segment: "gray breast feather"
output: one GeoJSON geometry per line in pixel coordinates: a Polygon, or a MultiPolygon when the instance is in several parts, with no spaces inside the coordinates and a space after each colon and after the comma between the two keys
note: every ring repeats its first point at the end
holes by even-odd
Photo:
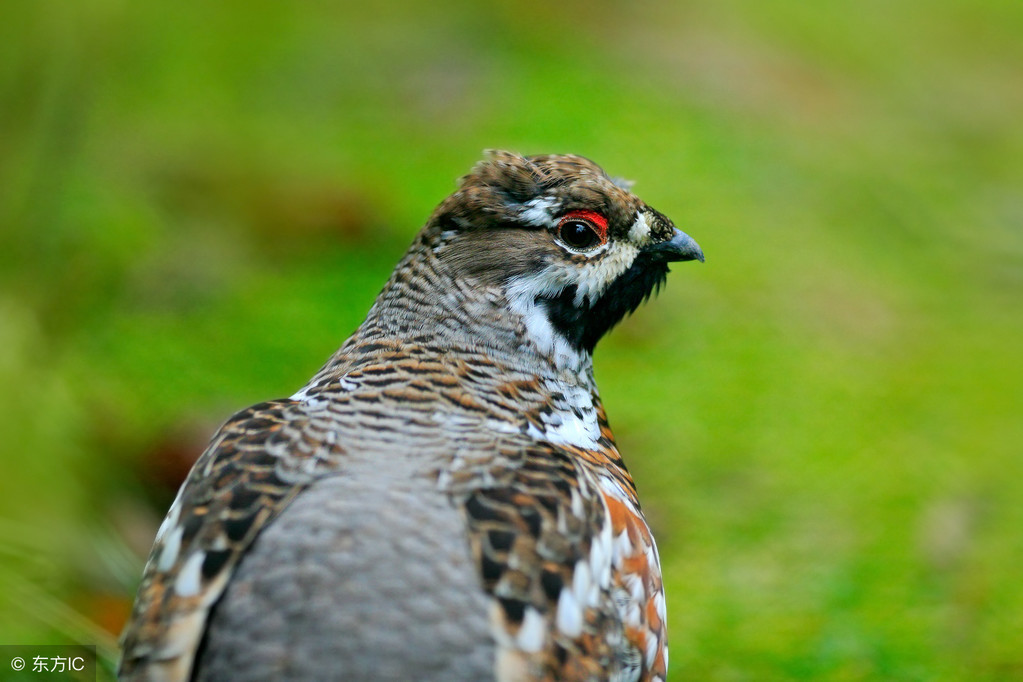
{"type": "Polygon", "coordinates": [[[493,677],[493,646],[487,623],[488,597],[482,592],[465,537],[464,520],[448,498],[428,480],[375,474],[362,476],[356,467],[343,475],[320,480],[302,493],[258,538],[239,565],[222,600],[211,615],[203,651],[196,666],[198,680],[332,679],[429,680],[479,680],[493,677]]]}

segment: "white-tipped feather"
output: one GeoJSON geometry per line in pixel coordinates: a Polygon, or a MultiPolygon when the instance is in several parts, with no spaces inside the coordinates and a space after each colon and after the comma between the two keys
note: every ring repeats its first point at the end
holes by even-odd
{"type": "Polygon", "coordinates": [[[195,551],[185,562],[178,574],[174,582],[174,589],[178,596],[185,597],[191,597],[199,594],[201,587],[201,569],[205,556],[205,552],[201,551],[195,551]]]}
{"type": "Polygon", "coordinates": [[[546,620],[537,609],[528,606],[524,613],[523,620],[516,638],[516,642],[519,648],[527,652],[533,653],[541,650],[547,635],[547,625],[546,620]]]}
{"type": "Polygon", "coordinates": [[[523,208],[519,212],[519,217],[524,223],[540,227],[548,227],[554,224],[554,215],[560,203],[558,200],[552,197],[543,196],[531,200],[523,204],[523,208]]]}
{"type": "Polygon", "coordinates": [[[564,587],[560,594],[557,607],[556,624],[559,630],[564,634],[570,637],[577,637],[582,633],[583,621],[583,612],[571,589],[564,587]]]}

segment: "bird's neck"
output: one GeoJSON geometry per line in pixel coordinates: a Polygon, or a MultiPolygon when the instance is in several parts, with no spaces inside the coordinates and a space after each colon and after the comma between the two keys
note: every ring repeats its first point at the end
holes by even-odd
{"type": "Polygon", "coordinates": [[[537,374],[558,375],[568,382],[589,388],[593,387],[592,356],[588,351],[577,349],[551,324],[546,307],[538,304],[529,293],[517,294],[497,285],[481,285],[477,282],[454,276],[426,245],[417,242],[399,264],[377,298],[366,319],[352,338],[364,341],[383,339],[459,352],[482,352],[505,364],[537,374]]]}

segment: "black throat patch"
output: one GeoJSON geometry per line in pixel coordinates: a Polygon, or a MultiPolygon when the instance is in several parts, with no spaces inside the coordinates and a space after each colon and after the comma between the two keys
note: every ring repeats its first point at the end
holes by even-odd
{"type": "Polygon", "coordinates": [[[619,276],[592,306],[584,301],[578,306],[574,303],[578,288],[574,285],[568,287],[556,296],[536,298],[536,303],[544,307],[553,328],[565,338],[576,349],[592,353],[599,339],[627,315],[633,312],[656,290],[663,284],[669,271],[667,263],[645,257],[641,255],[626,272],[619,276]]]}

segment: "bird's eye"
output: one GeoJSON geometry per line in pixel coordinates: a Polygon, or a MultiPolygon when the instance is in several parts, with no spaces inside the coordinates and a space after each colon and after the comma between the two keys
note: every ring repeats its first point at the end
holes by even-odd
{"type": "Polygon", "coordinates": [[[591,225],[583,220],[570,220],[562,223],[560,227],[560,235],[562,240],[569,246],[576,249],[585,250],[591,248],[599,243],[600,239],[591,225]]]}
{"type": "Polygon", "coordinates": [[[607,224],[602,215],[588,211],[574,211],[565,215],[558,224],[557,235],[564,244],[573,250],[586,251],[592,249],[606,242],[607,236],[607,224]]]}

